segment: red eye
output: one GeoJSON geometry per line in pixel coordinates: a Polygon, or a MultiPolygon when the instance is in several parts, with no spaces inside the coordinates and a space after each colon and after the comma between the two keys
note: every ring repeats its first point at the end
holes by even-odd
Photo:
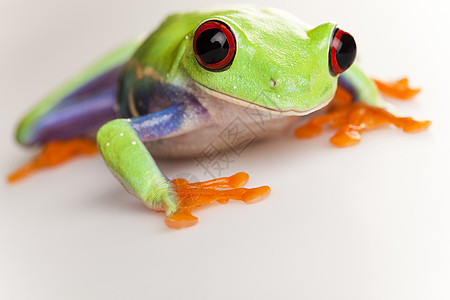
{"type": "Polygon", "coordinates": [[[197,60],[202,67],[210,71],[224,71],[230,67],[234,58],[236,51],[236,41],[233,33],[227,24],[218,20],[208,20],[200,25],[197,29],[194,36],[193,45],[194,52],[197,60]]]}
{"type": "Polygon", "coordinates": [[[329,55],[329,61],[330,73],[334,76],[342,73],[350,67],[353,63],[355,59],[357,51],[356,44],[354,38],[348,33],[340,29],[336,28],[334,32],[330,46],[329,55]]]}

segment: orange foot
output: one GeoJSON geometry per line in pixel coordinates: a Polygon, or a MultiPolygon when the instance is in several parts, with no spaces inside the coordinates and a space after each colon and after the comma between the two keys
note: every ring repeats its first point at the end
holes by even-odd
{"type": "Polygon", "coordinates": [[[377,86],[378,90],[382,93],[395,98],[403,100],[407,100],[411,98],[421,91],[418,89],[413,89],[409,87],[408,80],[407,78],[403,78],[397,81],[389,82],[382,82],[377,80],[373,80],[377,86]]]}
{"type": "Polygon", "coordinates": [[[184,179],[175,179],[172,181],[179,197],[178,210],[174,215],[165,218],[165,222],[167,226],[173,229],[179,229],[192,226],[198,223],[198,218],[192,215],[192,210],[197,207],[212,203],[216,201],[222,204],[226,203],[231,199],[236,200],[240,200],[246,203],[256,203],[266,198],[270,193],[270,188],[266,186],[248,189],[242,187],[247,183],[249,176],[247,173],[241,172],[229,177],[224,177],[203,182],[191,183],[184,179]]]}
{"type": "Polygon", "coordinates": [[[93,140],[80,138],[64,141],[56,141],[47,143],[37,157],[8,176],[8,182],[15,182],[29,175],[37,170],[58,165],[78,155],[90,155],[98,152],[96,144],[93,140]]]}
{"type": "Polygon", "coordinates": [[[425,129],[432,123],[429,121],[416,121],[408,117],[397,117],[380,108],[370,106],[364,103],[354,102],[347,106],[335,107],[328,113],[311,119],[308,123],[300,127],[295,131],[295,135],[300,138],[305,138],[317,135],[321,132],[323,126],[327,124],[334,128],[338,128],[338,132],[329,140],[332,144],[338,147],[345,147],[357,144],[361,138],[361,131],[379,126],[385,124],[392,124],[400,128],[405,132],[417,132],[425,129]]]}

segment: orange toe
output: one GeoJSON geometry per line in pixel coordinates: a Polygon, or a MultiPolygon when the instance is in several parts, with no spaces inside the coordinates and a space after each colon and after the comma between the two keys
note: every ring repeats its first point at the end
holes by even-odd
{"type": "Polygon", "coordinates": [[[407,100],[413,97],[420,92],[420,89],[413,89],[409,87],[409,83],[407,78],[403,78],[396,81],[388,82],[384,82],[377,80],[373,80],[377,86],[378,90],[382,93],[401,100],[407,100]]]}
{"type": "Polygon", "coordinates": [[[253,204],[261,201],[265,199],[269,196],[271,191],[269,186],[263,186],[257,188],[249,189],[245,192],[242,198],[243,199],[238,199],[236,200],[241,200],[248,204],[253,204]]]}
{"type": "Polygon", "coordinates": [[[258,202],[266,198],[270,193],[270,188],[266,186],[254,188],[242,188],[247,182],[249,177],[247,173],[241,172],[229,177],[224,177],[202,182],[190,183],[183,179],[176,179],[172,181],[175,190],[178,195],[178,207],[176,213],[167,217],[165,221],[167,226],[171,228],[178,229],[192,226],[198,223],[198,218],[192,215],[191,211],[197,207],[206,205],[215,202],[224,204],[231,200],[238,200],[249,204],[258,202]]]}
{"type": "Polygon", "coordinates": [[[417,132],[425,129],[432,123],[429,121],[417,121],[408,117],[399,117],[395,116],[381,108],[371,106],[367,104],[359,102],[354,102],[346,106],[335,107],[326,114],[310,119],[308,123],[300,127],[295,131],[295,135],[300,138],[310,137],[316,135],[321,131],[323,126],[328,125],[339,130],[330,140],[333,145],[339,147],[346,147],[355,145],[360,143],[362,131],[378,127],[387,124],[392,124],[400,128],[406,132],[417,132]]]}
{"type": "Polygon", "coordinates": [[[409,117],[404,117],[406,118],[399,118],[397,124],[395,124],[396,126],[401,128],[405,132],[411,133],[418,132],[425,130],[431,125],[431,121],[417,121],[409,117]]]}
{"type": "Polygon", "coordinates": [[[74,139],[65,141],[56,141],[47,143],[39,154],[30,162],[24,165],[9,175],[7,179],[9,183],[18,181],[26,177],[40,169],[56,166],[65,162],[78,155],[90,155],[98,152],[96,144],[93,140],[83,138],[74,139]]]}
{"type": "Polygon", "coordinates": [[[361,130],[360,128],[349,125],[341,127],[336,134],[331,138],[330,137],[330,141],[334,146],[339,147],[347,147],[355,145],[359,143],[361,139],[361,130]]]}
{"type": "Polygon", "coordinates": [[[175,214],[169,217],[166,217],[165,222],[168,227],[174,229],[180,229],[193,226],[197,224],[198,222],[198,218],[194,216],[187,210],[180,210],[175,214]]]}

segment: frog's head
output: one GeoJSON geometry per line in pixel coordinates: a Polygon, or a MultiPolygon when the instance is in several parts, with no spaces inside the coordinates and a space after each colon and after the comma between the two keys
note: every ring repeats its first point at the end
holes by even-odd
{"type": "Polygon", "coordinates": [[[179,64],[194,82],[208,93],[234,103],[268,109],[292,115],[305,115],[326,105],[334,95],[337,85],[338,74],[344,72],[354,61],[356,54],[356,45],[351,35],[337,28],[335,24],[326,23],[312,29],[292,16],[279,10],[269,9],[245,8],[247,9],[221,11],[199,17],[197,27],[186,36],[187,45],[179,64]]]}

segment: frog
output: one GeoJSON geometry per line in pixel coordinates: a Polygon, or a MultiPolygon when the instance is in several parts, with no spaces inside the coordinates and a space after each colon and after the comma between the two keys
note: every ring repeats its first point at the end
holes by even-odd
{"type": "Polygon", "coordinates": [[[21,145],[42,147],[38,156],[11,174],[8,181],[15,182],[40,169],[61,164],[72,157],[100,152],[108,168],[129,193],[135,196],[151,209],[165,213],[165,224],[173,230],[197,225],[198,218],[192,214],[194,208],[214,202],[226,204],[230,199],[253,203],[266,199],[272,190],[267,186],[245,188],[249,175],[244,172],[200,182],[189,182],[184,178],[169,179],[157,165],[155,157],[175,158],[198,156],[214,140],[218,149],[223,151],[239,146],[239,141],[218,139],[231,122],[237,122],[248,129],[243,138],[265,139],[283,133],[299,119],[314,112],[330,107],[324,114],[314,117],[295,131],[298,138],[310,137],[318,134],[327,123],[338,130],[330,142],[339,147],[355,145],[359,142],[362,130],[390,123],[408,132],[420,131],[428,127],[430,123],[396,115],[382,97],[383,93],[400,98],[412,98],[419,90],[409,88],[407,79],[389,83],[371,80],[356,64],[357,48],[354,37],[335,23],[329,22],[314,27],[303,22],[295,16],[280,9],[254,6],[225,7],[171,14],[146,38],[133,40],[117,48],[48,95],[23,118],[16,129],[16,139],[21,145]],[[263,127],[254,115],[265,116],[263,127]]]}

